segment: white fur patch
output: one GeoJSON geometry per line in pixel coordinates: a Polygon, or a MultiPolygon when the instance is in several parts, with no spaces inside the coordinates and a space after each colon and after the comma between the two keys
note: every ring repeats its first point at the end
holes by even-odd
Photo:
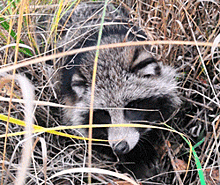
{"type": "Polygon", "coordinates": [[[85,88],[81,86],[72,86],[72,90],[75,91],[75,92],[79,98],[83,96],[81,95],[85,92],[85,88]]]}
{"type": "Polygon", "coordinates": [[[144,51],[140,54],[139,54],[138,58],[135,60],[132,66],[132,68],[139,64],[140,62],[146,59],[154,57],[149,53],[150,52],[144,51]]]}
{"type": "Polygon", "coordinates": [[[85,80],[78,75],[79,74],[74,74],[72,77],[72,81],[71,86],[73,91],[75,91],[75,92],[79,98],[83,96],[81,95],[83,95],[85,91],[85,87],[84,86],[76,85],[73,84],[78,82],[79,83],[84,81],[85,80]]]}
{"type": "Polygon", "coordinates": [[[85,81],[81,78],[83,77],[81,77],[77,74],[73,74],[72,78],[72,82],[77,81],[85,81]]]}
{"type": "Polygon", "coordinates": [[[156,67],[159,65],[156,63],[152,63],[150,64],[149,64],[145,67],[139,70],[138,73],[143,76],[146,75],[156,75],[155,68],[156,67]]]}

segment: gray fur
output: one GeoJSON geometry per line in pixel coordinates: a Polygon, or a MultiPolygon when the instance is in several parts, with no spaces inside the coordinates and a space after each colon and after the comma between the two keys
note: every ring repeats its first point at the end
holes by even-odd
{"type": "MultiPolygon", "coordinates": [[[[67,50],[73,49],[75,47],[84,47],[81,45],[79,46],[79,41],[80,41],[87,38],[92,34],[99,31],[100,23],[102,15],[103,8],[103,4],[102,3],[98,3],[92,2],[94,3],[82,3],[77,6],[74,10],[75,11],[70,10],[63,16],[60,22],[60,25],[63,29],[63,25],[67,22],[65,21],[68,20],[67,24],[65,26],[65,30],[67,30],[65,36],[60,39],[58,43],[58,47],[61,47],[67,50]]],[[[121,11],[120,7],[116,8],[111,4],[110,3],[107,7],[106,13],[105,18],[106,16],[106,22],[105,20],[104,25],[115,24],[116,30],[118,25],[119,26],[125,24],[118,21],[113,23],[112,21],[119,20],[121,19],[128,20],[121,11]]]]}
{"type": "MultiPolygon", "coordinates": [[[[130,46],[128,47],[112,48],[100,50],[96,78],[94,105],[94,109],[106,109],[110,116],[112,124],[128,124],[132,121],[125,119],[123,108],[132,101],[154,97],[169,97],[170,104],[175,110],[180,104],[180,100],[178,96],[177,83],[175,80],[176,72],[172,67],[164,65],[160,62],[154,62],[139,68],[140,63],[153,57],[149,51],[149,47],[145,46],[130,46]],[[131,72],[135,67],[137,69],[131,72]],[[133,57],[137,55],[135,60],[133,57]],[[138,49],[138,54],[135,54],[138,49]]],[[[73,106],[78,108],[68,109],[64,109],[64,124],[69,125],[79,125],[83,124],[85,115],[90,111],[86,108],[90,107],[91,95],[91,88],[93,68],[93,63],[96,51],[90,51],[80,56],[79,73],[73,72],[70,84],[73,92],[63,93],[63,100],[64,104],[73,106]],[[87,85],[78,85],[84,83],[87,85]]],[[[99,31],[100,17],[102,12],[99,8],[103,6],[99,4],[91,4],[83,3],[76,8],[66,26],[67,31],[65,36],[58,42],[58,46],[67,49],[83,47],[85,43],[94,37],[90,36],[95,34],[99,31]]],[[[128,37],[128,33],[121,32],[117,33],[117,30],[122,30],[122,27],[128,27],[127,31],[136,35],[137,31],[131,27],[131,30],[125,22],[114,21],[120,19],[127,20],[127,18],[123,13],[120,8],[116,9],[109,5],[107,11],[105,24],[112,24],[111,28],[107,26],[104,28],[109,35],[103,35],[100,45],[135,40],[139,40],[134,37],[128,37]]],[[[108,128],[108,138],[110,146],[113,148],[122,140],[127,142],[129,146],[129,152],[136,146],[141,136],[137,129],[133,128],[126,128],[121,127],[117,128],[108,128]]],[[[74,63],[78,56],[72,56],[70,63],[74,63]]],[[[62,72],[63,83],[65,80],[65,76],[68,71],[62,72]]],[[[81,129],[82,134],[87,135],[86,130],[81,129]]],[[[68,13],[63,19],[66,20],[69,15],[68,13]]]]}

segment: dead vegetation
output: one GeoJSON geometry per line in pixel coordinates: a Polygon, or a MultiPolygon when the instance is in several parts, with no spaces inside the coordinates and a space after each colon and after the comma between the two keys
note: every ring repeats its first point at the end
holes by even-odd
{"type": "MultiPolygon", "coordinates": [[[[180,95],[182,100],[182,106],[170,124],[173,129],[185,135],[190,141],[200,161],[206,184],[219,184],[220,180],[219,126],[220,66],[220,1],[191,1],[181,0],[177,1],[167,0],[131,0],[129,1],[115,1],[116,5],[120,3],[130,12],[130,21],[142,28],[147,35],[149,41],[162,41],[166,43],[153,45],[152,50],[158,60],[177,68],[179,75],[178,79],[180,95]],[[193,44],[185,44],[190,40],[193,44]],[[175,44],[171,41],[180,41],[175,44]],[[206,43],[212,43],[211,47],[206,43]]],[[[59,60],[53,56],[58,52],[53,49],[53,39],[57,33],[56,23],[72,2],[62,2],[30,1],[22,0],[17,2],[13,1],[10,5],[3,1],[0,4],[0,75],[5,77],[6,73],[13,74],[13,67],[17,64],[27,64],[16,69],[16,73],[25,74],[35,87],[35,124],[46,127],[56,127],[60,125],[60,105],[50,77],[57,73],[53,71],[54,66],[48,66],[42,58],[31,63],[34,59],[48,55],[52,61],[59,60]],[[54,14],[53,20],[48,20],[50,27],[45,42],[44,49],[38,47],[36,40],[35,24],[43,14],[54,14]],[[17,48],[20,41],[20,50],[17,48]],[[23,18],[20,11],[23,11],[23,18]],[[52,25],[49,21],[53,21],[52,25]]],[[[86,155],[88,151],[86,141],[82,142],[42,131],[33,134],[34,143],[32,149],[31,164],[26,175],[26,184],[77,184],[82,183],[87,184],[88,171],[86,171],[87,163],[86,155]]],[[[170,132],[164,135],[165,145],[158,149],[161,155],[159,168],[161,172],[156,176],[144,181],[150,184],[199,184],[203,178],[198,172],[198,162],[189,145],[178,133],[170,132]]],[[[22,132],[24,128],[16,124],[8,123],[0,117],[0,168],[1,184],[13,184],[21,157],[22,143],[24,139],[23,135],[18,135],[2,137],[3,134],[22,132]]],[[[0,79],[0,114],[24,120],[22,96],[19,84],[0,79]]],[[[128,182],[119,182],[113,174],[106,175],[102,170],[99,174],[97,169],[92,175],[93,182],[99,184],[124,184],[128,182]]],[[[99,156],[94,151],[92,167],[105,170],[117,171],[114,163],[108,161],[108,159],[100,161],[99,156]]]]}

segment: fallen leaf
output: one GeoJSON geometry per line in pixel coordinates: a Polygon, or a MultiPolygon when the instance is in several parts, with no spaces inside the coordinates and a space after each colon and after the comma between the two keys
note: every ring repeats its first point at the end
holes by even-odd
{"type": "Polygon", "coordinates": [[[219,184],[220,182],[219,174],[219,170],[217,169],[206,169],[205,172],[206,181],[207,185],[219,184]]]}
{"type": "Polygon", "coordinates": [[[185,161],[178,159],[174,159],[174,161],[176,168],[178,171],[187,170],[187,163],[185,161]]]}

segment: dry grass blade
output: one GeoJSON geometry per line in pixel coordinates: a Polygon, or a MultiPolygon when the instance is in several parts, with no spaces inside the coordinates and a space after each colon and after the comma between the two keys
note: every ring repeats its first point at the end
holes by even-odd
{"type": "Polygon", "coordinates": [[[134,180],[130,178],[125,175],[118,173],[107,170],[95,168],[76,168],[74,169],[65,170],[60,172],[59,172],[48,178],[48,180],[52,179],[59,176],[63,175],[67,173],[95,173],[108,175],[116,177],[119,179],[122,179],[128,182],[129,182],[134,185],[138,185],[134,180]]]}
{"type": "Polygon", "coordinates": [[[41,143],[42,151],[43,165],[43,169],[45,183],[47,180],[47,157],[48,159],[47,155],[47,151],[46,142],[44,138],[40,137],[39,139],[41,143]]]}
{"type": "MultiPolygon", "coordinates": [[[[26,134],[25,133],[24,143],[21,161],[20,163],[20,167],[18,169],[17,174],[17,178],[15,182],[15,184],[21,185],[24,184],[26,176],[26,172],[30,162],[31,151],[32,147],[32,137],[33,113],[33,105],[34,93],[34,89],[33,87],[27,78],[24,77],[19,75],[16,75],[15,78],[19,83],[21,88],[24,100],[25,110],[24,109],[26,126],[25,128],[26,134]]],[[[6,77],[6,78],[10,79],[14,78],[11,76],[6,77]]]]}
{"type": "Polygon", "coordinates": [[[212,59],[213,59],[215,51],[215,50],[218,46],[218,45],[220,42],[220,34],[218,35],[217,36],[214,40],[213,45],[211,49],[211,51],[212,59]]]}
{"type": "Polygon", "coordinates": [[[33,104],[32,102],[34,98],[34,89],[28,80],[24,77],[20,76],[16,76],[16,78],[19,82],[25,102],[25,119],[26,125],[25,129],[26,131],[25,138],[24,138],[26,141],[23,146],[22,159],[21,157],[20,167],[18,168],[16,181],[15,182],[16,185],[21,185],[25,184],[26,174],[27,169],[29,165],[30,161],[32,146],[32,133],[33,127],[32,129],[33,121],[33,104]]]}
{"type": "MultiPolygon", "coordinates": [[[[92,135],[93,129],[92,131],[93,117],[94,105],[95,89],[96,77],[98,61],[99,53],[99,48],[101,41],[103,26],[104,19],[105,17],[105,13],[108,2],[108,0],[105,0],[105,2],[102,15],[101,25],[99,30],[99,34],[97,42],[97,46],[96,55],[94,60],[93,71],[92,83],[91,88],[92,89],[91,96],[90,106],[89,119],[89,131],[88,136],[89,134],[88,151],[88,167],[91,168],[92,166],[92,135]]],[[[88,179],[88,183],[91,184],[91,174],[89,173],[88,179]]]]}
{"type": "MultiPolygon", "coordinates": [[[[90,47],[82,48],[64,52],[47,56],[42,57],[35,59],[29,60],[31,61],[26,61],[21,63],[8,66],[4,67],[4,66],[0,69],[0,73],[3,73],[8,72],[12,70],[30,65],[35,64],[62,57],[75,54],[77,53],[81,53],[94,50],[97,50],[97,46],[92,46],[90,47]]],[[[101,45],[100,44],[99,49],[113,48],[131,46],[150,45],[190,45],[190,46],[194,45],[203,46],[207,46],[212,47],[214,43],[187,41],[164,41],[158,40],[156,41],[148,41],[132,42],[111,44],[105,45],[101,45]]],[[[220,43],[216,46],[220,47],[220,43]]]]}

